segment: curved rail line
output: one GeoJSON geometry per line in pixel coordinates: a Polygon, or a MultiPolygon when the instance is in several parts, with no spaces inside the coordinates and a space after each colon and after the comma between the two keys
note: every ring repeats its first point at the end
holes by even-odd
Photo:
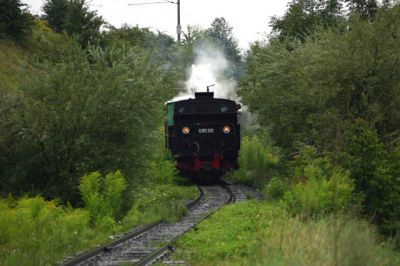
{"type": "Polygon", "coordinates": [[[149,265],[161,259],[167,254],[171,252],[172,244],[185,233],[207,218],[223,205],[234,202],[239,193],[234,193],[227,183],[222,183],[218,185],[208,186],[198,186],[200,190],[200,196],[194,201],[188,204],[189,213],[178,222],[170,224],[160,221],[128,233],[113,242],[97,248],[73,258],[60,264],[61,266],[82,265],[104,265],[108,266],[125,264],[144,265],[149,265]]]}

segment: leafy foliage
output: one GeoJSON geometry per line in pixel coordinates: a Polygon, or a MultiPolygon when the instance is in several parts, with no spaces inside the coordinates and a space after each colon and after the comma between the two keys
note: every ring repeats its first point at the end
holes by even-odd
{"type": "Polygon", "coordinates": [[[136,198],[136,204],[131,206],[132,210],[117,223],[109,216],[100,217],[96,214],[98,219],[96,224],[92,224],[93,208],[94,203],[100,212],[107,212],[111,215],[112,211],[104,208],[111,208],[107,202],[118,204],[119,193],[115,189],[121,190],[123,181],[120,173],[116,172],[103,177],[95,173],[83,177],[81,185],[85,197],[89,196],[93,200],[96,192],[96,187],[103,185],[109,189],[98,192],[98,205],[94,200],[87,207],[89,209],[75,209],[63,206],[54,201],[45,201],[42,197],[28,198],[24,197],[18,200],[7,198],[0,198],[0,245],[0,265],[53,265],[68,256],[92,248],[96,245],[103,244],[109,240],[110,235],[123,232],[136,226],[157,221],[161,219],[170,220],[175,220],[185,213],[185,204],[188,200],[192,200],[198,196],[197,188],[193,186],[181,187],[174,184],[166,184],[155,191],[147,187],[148,193],[137,193],[136,198]],[[153,197],[158,198],[154,202],[153,197]]]}
{"type": "Polygon", "coordinates": [[[381,12],[374,23],[353,20],[349,22],[352,30],[344,34],[334,29],[323,31],[308,39],[304,45],[295,41],[280,42],[273,39],[268,45],[255,44],[248,58],[248,73],[242,83],[241,97],[251,110],[259,113],[261,124],[270,126],[272,137],[280,147],[294,147],[296,142],[315,144],[334,150],[338,148],[343,130],[358,117],[362,118],[372,125],[376,125],[378,131],[389,136],[396,133],[399,118],[395,110],[399,100],[398,93],[399,76],[391,73],[397,73],[399,65],[391,54],[398,54],[396,25],[400,25],[399,15],[400,5],[395,8],[381,12]]]}
{"type": "Polygon", "coordinates": [[[100,173],[96,172],[84,176],[81,180],[79,188],[82,195],[85,206],[89,213],[92,224],[97,224],[103,220],[107,220],[115,222],[121,215],[120,211],[122,203],[122,192],[126,189],[127,185],[125,180],[121,173],[118,170],[117,172],[108,174],[103,178],[100,173]]]}
{"type": "Polygon", "coordinates": [[[264,189],[264,193],[266,197],[266,199],[271,200],[277,200],[282,199],[287,191],[289,186],[288,185],[286,181],[279,177],[273,177],[267,184],[264,189]]]}
{"type": "Polygon", "coordinates": [[[271,178],[274,173],[275,167],[278,161],[278,158],[267,141],[265,136],[261,135],[256,135],[252,136],[244,136],[241,142],[241,147],[239,155],[239,161],[240,169],[230,174],[231,179],[237,182],[258,187],[262,187],[271,178]]]}
{"type": "Polygon", "coordinates": [[[376,0],[345,0],[350,8],[352,10],[356,12],[364,19],[369,20],[373,20],[375,17],[378,11],[378,4],[376,0]]]}
{"type": "Polygon", "coordinates": [[[19,0],[0,0],[0,37],[2,38],[9,37],[14,40],[19,41],[27,40],[26,39],[30,32],[33,24],[33,18],[26,9],[26,5],[19,0]]]}
{"type": "Polygon", "coordinates": [[[64,25],[66,21],[66,17],[68,10],[68,5],[69,1],[67,0],[46,0],[44,3],[42,8],[45,14],[44,13],[43,17],[53,29],[56,32],[61,33],[64,29],[64,25]]]}
{"type": "Polygon", "coordinates": [[[343,160],[344,164],[350,171],[356,182],[357,189],[365,195],[365,212],[373,216],[375,221],[380,225],[385,233],[396,234],[400,229],[399,221],[400,213],[400,183],[397,164],[399,158],[395,152],[388,153],[380,140],[376,130],[370,128],[365,121],[358,119],[345,134],[345,151],[343,155],[343,160]]]}
{"type": "Polygon", "coordinates": [[[299,155],[296,161],[295,174],[294,178],[295,182],[291,188],[284,194],[282,202],[286,207],[289,213],[306,217],[320,217],[326,214],[342,212],[346,212],[352,204],[357,200],[353,193],[354,189],[354,185],[347,172],[342,169],[334,168],[328,157],[319,157],[316,152],[312,147],[305,147],[299,155]]]}
{"type": "MultiPolygon", "coordinates": [[[[399,65],[395,55],[400,53],[398,44],[399,36],[397,30],[400,26],[400,4],[390,7],[381,8],[372,22],[356,16],[351,16],[343,22],[345,27],[318,28],[303,38],[272,38],[269,43],[257,43],[252,47],[247,60],[247,73],[241,84],[241,89],[239,93],[250,110],[258,114],[261,125],[268,129],[275,144],[282,148],[282,159],[291,160],[307,145],[313,146],[322,156],[321,161],[333,162],[335,166],[326,168],[328,164],[324,163],[319,166],[310,161],[310,167],[300,168],[302,174],[306,175],[308,187],[299,185],[298,195],[310,193],[308,199],[316,191],[325,189],[328,194],[332,192],[332,179],[344,184],[344,197],[351,191],[346,173],[339,169],[347,169],[355,184],[356,193],[360,193],[365,196],[364,213],[374,218],[383,232],[394,235],[398,232],[399,209],[398,172],[394,162],[397,158],[393,149],[398,137],[400,123],[398,112],[400,84],[399,65]],[[316,175],[315,181],[309,178],[316,175]]],[[[302,34],[300,30],[295,30],[295,34],[302,34]]]]}
{"type": "Polygon", "coordinates": [[[136,190],[133,204],[127,213],[123,220],[123,224],[144,224],[157,221],[163,219],[167,221],[177,221],[187,212],[186,204],[191,200],[196,199],[199,195],[197,188],[193,186],[179,186],[173,183],[165,184],[156,183],[151,186],[142,186],[136,190]]]}
{"type": "Polygon", "coordinates": [[[221,47],[228,59],[232,62],[238,63],[241,61],[240,52],[238,46],[238,42],[233,35],[233,28],[229,24],[225,18],[221,17],[219,18],[215,18],[213,22],[211,23],[211,27],[205,32],[213,42],[215,42],[218,47],[221,47]]]}
{"type": "Polygon", "coordinates": [[[64,32],[71,36],[76,35],[80,44],[84,47],[86,47],[90,44],[95,44],[99,42],[101,38],[100,28],[105,22],[102,17],[97,15],[96,11],[90,11],[87,0],[47,0],[42,7],[45,14],[43,17],[56,32],[64,32]]]}
{"type": "Polygon", "coordinates": [[[282,39],[289,38],[296,38],[304,41],[306,37],[317,30],[321,27],[328,27],[337,26],[342,19],[341,1],[335,0],[325,0],[321,1],[311,0],[293,0],[289,5],[288,9],[283,17],[273,17],[269,25],[272,27],[273,35],[282,39]]]}
{"type": "Polygon", "coordinates": [[[0,206],[1,211],[0,222],[0,264],[5,265],[41,265],[53,263],[65,256],[72,253],[85,248],[91,245],[106,237],[102,233],[96,232],[89,227],[88,212],[80,209],[75,210],[58,206],[55,202],[47,202],[39,197],[35,198],[23,198],[17,201],[0,199],[0,206]]]}
{"type": "Polygon", "coordinates": [[[70,41],[57,57],[35,62],[36,75],[29,75],[24,81],[20,92],[4,92],[7,97],[0,99],[9,105],[2,114],[2,124],[8,124],[0,139],[9,146],[1,158],[1,167],[2,191],[29,192],[42,192],[46,195],[76,202],[79,197],[77,189],[78,177],[92,171],[108,172],[120,169],[127,174],[127,180],[131,185],[145,176],[142,169],[150,158],[146,155],[160,135],[154,133],[161,123],[163,103],[175,93],[170,89],[175,83],[174,77],[160,65],[150,59],[146,51],[139,48],[113,47],[103,50],[92,46],[87,52],[70,41]]]}

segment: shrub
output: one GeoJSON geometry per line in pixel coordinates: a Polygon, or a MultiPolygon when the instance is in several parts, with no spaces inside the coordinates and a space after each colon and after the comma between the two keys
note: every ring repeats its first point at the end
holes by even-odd
{"type": "Polygon", "coordinates": [[[198,194],[196,187],[181,187],[171,184],[155,189],[149,187],[141,189],[148,193],[139,193],[136,198],[136,205],[133,206],[132,211],[121,223],[116,223],[106,202],[117,203],[119,199],[118,195],[124,184],[121,173],[115,172],[104,177],[97,173],[92,173],[81,179],[81,187],[85,201],[92,200],[87,206],[89,210],[60,206],[54,201],[45,201],[42,197],[24,198],[17,200],[10,198],[0,199],[0,265],[52,265],[64,258],[77,252],[89,249],[96,245],[107,242],[111,234],[125,230],[130,230],[139,224],[153,222],[159,219],[175,219],[185,212],[185,204],[188,200],[196,198],[198,194]],[[116,187],[114,192],[108,192],[106,183],[116,187]],[[94,215],[93,211],[98,211],[102,214],[106,213],[107,215],[94,215]],[[93,217],[95,217],[95,227],[93,227],[93,217]]]}
{"type": "Polygon", "coordinates": [[[178,176],[178,171],[176,167],[176,160],[172,159],[172,155],[163,148],[164,143],[159,143],[159,147],[155,150],[153,155],[154,157],[149,163],[149,180],[157,184],[167,184],[173,182],[178,176]]]}
{"type": "Polygon", "coordinates": [[[60,207],[53,201],[46,201],[42,197],[24,198],[14,201],[0,199],[0,265],[49,265],[64,257],[77,251],[88,247],[104,239],[105,235],[96,232],[89,227],[89,214],[86,210],[60,207]]]}
{"type": "Polygon", "coordinates": [[[110,173],[103,177],[99,172],[95,172],[82,177],[79,188],[81,192],[85,206],[89,213],[92,225],[102,225],[107,224],[106,228],[114,221],[119,218],[122,201],[122,193],[127,186],[126,182],[119,170],[114,173],[110,173]]]}
{"type": "Polygon", "coordinates": [[[343,152],[343,163],[349,170],[356,183],[356,189],[365,196],[364,207],[364,212],[373,217],[384,233],[393,236],[400,232],[400,196],[399,161],[400,157],[399,148],[395,145],[393,151],[387,151],[379,137],[377,131],[369,126],[367,122],[358,118],[355,122],[344,135],[345,143],[345,148],[343,152]]]}
{"type": "Polygon", "coordinates": [[[354,202],[356,197],[353,195],[354,187],[353,181],[351,180],[348,172],[338,167],[333,166],[329,157],[320,155],[314,147],[310,146],[304,146],[296,157],[292,164],[292,170],[294,177],[292,179],[294,183],[290,189],[285,194],[282,203],[292,215],[299,215],[305,217],[314,217],[333,212],[344,211],[354,202]]]}
{"type": "Polygon", "coordinates": [[[314,217],[333,212],[346,211],[350,206],[354,199],[353,194],[354,186],[348,175],[349,174],[339,171],[330,176],[324,177],[309,176],[305,182],[300,182],[294,185],[291,190],[285,193],[283,203],[291,214],[306,217],[314,217]]]}
{"type": "Polygon", "coordinates": [[[242,141],[241,148],[239,155],[239,170],[232,173],[231,178],[236,182],[254,186],[261,187],[270,179],[272,174],[273,174],[274,168],[278,161],[278,157],[274,155],[272,149],[268,143],[266,143],[266,136],[256,136],[247,136],[243,137],[242,141]]]}
{"type": "Polygon", "coordinates": [[[0,124],[7,125],[6,129],[0,131],[0,145],[7,147],[0,155],[0,194],[12,193],[18,197],[25,193],[42,194],[48,198],[59,198],[64,202],[70,202],[76,206],[80,205],[79,176],[95,171],[107,173],[116,169],[122,169],[131,185],[135,180],[142,181],[149,155],[153,153],[158,136],[154,131],[161,125],[162,117],[163,103],[174,94],[175,76],[170,68],[166,69],[164,64],[151,58],[151,54],[144,49],[130,46],[118,47],[81,49],[73,39],[58,48],[57,53],[32,59],[30,67],[35,70],[24,73],[20,86],[16,92],[7,92],[6,99],[0,101],[6,104],[6,110],[1,107],[0,124]]]}
{"type": "Polygon", "coordinates": [[[264,192],[266,199],[272,200],[276,200],[281,199],[283,198],[288,189],[288,185],[285,180],[281,180],[283,179],[278,177],[273,177],[268,183],[265,187],[264,192]]]}

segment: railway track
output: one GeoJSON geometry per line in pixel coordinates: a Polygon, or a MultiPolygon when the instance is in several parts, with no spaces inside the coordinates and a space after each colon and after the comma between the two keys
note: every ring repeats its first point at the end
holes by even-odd
{"type": "MultiPolygon", "coordinates": [[[[181,221],[174,223],[159,222],[142,228],[136,231],[129,233],[110,244],[103,246],[73,258],[61,264],[62,266],[81,265],[101,265],[105,266],[122,265],[149,265],[155,262],[167,261],[172,250],[172,246],[175,241],[186,232],[208,217],[219,208],[226,204],[243,200],[247,197],[240,190],[231,185],[223,183],[223,184],[207,186],[199,186],[201,193],[200,197],[196,200],[188,205],[189,212],[181,221]]],[[[172,262],[176,264],[180,262],[172,262]]]]}

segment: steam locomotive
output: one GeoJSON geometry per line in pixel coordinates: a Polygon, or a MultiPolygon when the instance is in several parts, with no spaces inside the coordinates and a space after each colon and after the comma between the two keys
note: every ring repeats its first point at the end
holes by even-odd
{"type": "Polygon", "coordinates": [[[238,112],[241,106],[234,101],[226,99],[214,98],[214,93],[207,88],[207,92],[197,92],[194,99],[181,100],[167,103],[166,108],[166,119],[165,123],[166,141],[166,146],[177,159],[177,166],[182,175],[187,177],[205,179],[209,180],[218,178],[229,170],[238,168],[238,154],[240,147],[240,126],[238,122],[238,112]]]}

